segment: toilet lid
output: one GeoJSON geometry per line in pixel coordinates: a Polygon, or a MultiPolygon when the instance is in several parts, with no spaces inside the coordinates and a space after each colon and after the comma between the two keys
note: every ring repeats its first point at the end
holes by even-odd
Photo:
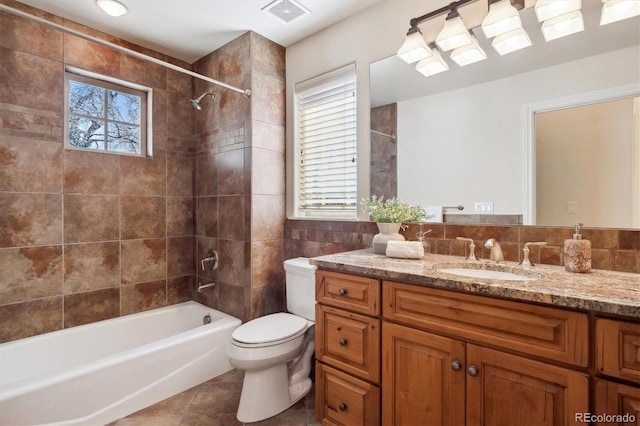
{"type": "Polygon", "coordinates": [[[239,342],[250,344],[254,344],[265,343],[285,339],[298,333],[305,329],[308,323],[306,319],[287,313],[275,313],[252,320],[238,327],[232,334],[232,338],[239,342]]]}

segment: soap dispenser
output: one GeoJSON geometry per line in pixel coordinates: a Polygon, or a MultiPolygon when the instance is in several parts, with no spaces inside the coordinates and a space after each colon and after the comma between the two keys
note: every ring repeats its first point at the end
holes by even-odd
{"type": "Polygon", "coordinates": [[[564,241],[564,248],[563,253],[565,270],[570,272],[583,273],[589,272],[591,269],[591,241],[582,239],[580,232],[580,228],[584,225],[581,223],[575,224],[575,231],[572,239],[568,239],[564,241]]]}

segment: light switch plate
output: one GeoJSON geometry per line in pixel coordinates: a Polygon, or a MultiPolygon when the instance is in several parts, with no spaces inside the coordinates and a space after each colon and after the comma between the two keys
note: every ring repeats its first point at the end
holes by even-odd
{"type": "Polygon", "coordinates": [[[492,214],[493,212],[493,202],[475,202],[475,211],[476,213],[485,214],[492,214]]]}

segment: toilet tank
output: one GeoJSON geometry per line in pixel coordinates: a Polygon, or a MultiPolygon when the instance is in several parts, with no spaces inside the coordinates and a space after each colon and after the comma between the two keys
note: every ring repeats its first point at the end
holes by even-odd
{"type": "Polygon", "coordinates": [[[286,289],[287,311],[312,321],[315,321],[315,273],[316,267],[309,264],[309,259],[302,257],[285,260],[284,265],[286,276],[286,289]]]}

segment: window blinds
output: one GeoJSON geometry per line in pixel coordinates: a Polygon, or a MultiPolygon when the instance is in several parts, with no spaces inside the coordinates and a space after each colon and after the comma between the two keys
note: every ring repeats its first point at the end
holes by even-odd
{"type": "Polygon", "coordinates": [[[318,216],[355,217],[357,212],[356,137],[356,88],[355,65],[351,65],[296,85],[297,123],[297,210],[301,216],[318,216]]]}

